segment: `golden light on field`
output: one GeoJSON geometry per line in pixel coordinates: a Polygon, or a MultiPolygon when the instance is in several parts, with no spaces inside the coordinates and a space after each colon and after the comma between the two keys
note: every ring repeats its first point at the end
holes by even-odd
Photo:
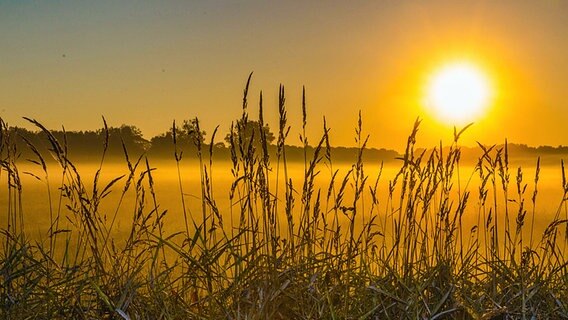
{"type": "Polygon", "coordinates": [[[434,114],[438,118],[442,121],[453,125],[458,124],[463,124],[473,121],[483,115],[490,101],[491,95],[489,80],[479,68],[472,64],[463,62],[449,64],[434,72],[427,85],[426,94],[426,105],[434,114]]]}

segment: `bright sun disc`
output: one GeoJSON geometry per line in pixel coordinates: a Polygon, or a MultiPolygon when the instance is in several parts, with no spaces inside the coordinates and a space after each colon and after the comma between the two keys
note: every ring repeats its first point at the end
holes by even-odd
{"type": "Polygon", "coordinates": [[[446,66],[434,74],[430,81],[427,90],[427,104],[443,121],[455,124],[462,124],[469,122],[482,115],[483,112],[489,101],[490,95],[490,91],[488,81],[482,72],[474,66],[466,63],[457,63],[446,66]]]}

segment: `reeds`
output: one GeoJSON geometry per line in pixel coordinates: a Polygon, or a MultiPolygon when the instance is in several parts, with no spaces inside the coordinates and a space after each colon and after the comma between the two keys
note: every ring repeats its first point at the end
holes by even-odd
{"type": "MultiPolygon", "coordinates": [[[[358,148],[355,163],[345,172],[334,166],[329,130],[324,118],[322,135],[313,147],[308,144],[305,90],[302,94],[302,143],[304,164],[303,177],[290,175],[286,149],[289,132],[284,87],[279,88],[278,111],[280,117],[276,146],[270,145],[262,129],[246,137],[250,75],[244,90],[241,119],[232,125],[229,141],[232,182],[230,190],[214,189],[214,133],[208,146],[201,137],[194,139],[200,185],[200,213],[189,210],[182,167],[183,151],[177,144],[178,127],[172,126],[174,156],[178,174],[181,212],[168,212],[158,201],[151,162],[145,155],[133,161],[123,143],[127,173],[102,183],[108,139],[107,134],[99,166],[92,181],[86,181],[69,158],[65,141],[59,141],[38,121],[27,119],[44,133],[50,150],[46,155],[28,142],[43,176],[33,175],[47,185],[50,226],[45,239],[30,239],[23,225],[28,214],[22,210],[22,185],[18,168],[17,133],[0,121],[0,160],[4,194],[8,197],[0,261],[2,317],[6,319],[46,318],[171,319],[189,318],[266,319],[519,319],[568,318],[568,269],[566,259],[566,221],[568,185],[562,164],[564,196],[559,201],[558,212],[541,237],[534,232],[540,164],[537,160],[533,191],[529,202],[524,172],[520,167],[512,179],[507,147],[484,146],[473,176],[461,177],[459,138],[466,128],[455,131],[453,144],[428,150],[416,150],[420,120],[413,125],[398,171],[384,194],[379,192],[384,167],[371,177],[366,169],[365,154],[368,138],[361,113],[354,132],[358,148]],[[52,196],[47,156],[55,158],[62,178],[58,197],[52,196]],[[132,215],[126,239],[118,238],[114,231],[116,216],[132,215]],[[119,193],[116,209],[108,213],[100,207],[111,192],[119,193]],[[184,226],[170,234],[163,230],[166,219],[182,220],[184,226]],[[228,213],[216,205],[221,193],[227,195],[231,204],[228,213]],[[464,221],[465,214],[477,214],[474,226],[464,221]],[[124,197],[136,198],[132,207],[124,207],[124,197]],[[477,191],[470,186],[473,180],[479,181],[477,191]]],[[[264,127],[264,101],[260,93],[258,123],[264,127]]]]}

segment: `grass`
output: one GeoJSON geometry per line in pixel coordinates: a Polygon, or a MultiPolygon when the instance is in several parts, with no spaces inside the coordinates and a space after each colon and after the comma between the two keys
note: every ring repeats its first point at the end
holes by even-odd
{"type": "MultiPolygon", "coordinates": [[[[539,160],[529,189],[521,168],[510,172],[507,145],[502,148],[481,146],[483,150],[473,177],[460,177],[459,131],[449,149],[441,146],[430,151],[415,151],[419,120],[411,130],[396,178],[386,182],[388,192],[380,194],[381,172],[374,176],[366,174],[364,156],[368,137],[364,134],[361,114],[355,132],[358,149],[357,160],[346,173],[335,168],[327,124],[313,151],[304,153],[304,176],[299,181],[289,173],[285,147],[289,132],[283,86],[280,90],[278,108],[280,118],[275,154],[270,155],[267,139],[261,130],[256,140],[242,134],[248,120],[248,79],[244,92],[242,117],[230,141],[233,182],[229,191],[230,212],[222,212],[216,201],[213,153],[215,133],[208,146],[197,139],[201,202],[200,212],[191,212],[186,204],[181,163],[185,160],[176,143],[176,124],[172,129],[182,212],[168,213],[159,203],[154,188],[153,169],[145,156],[132,160],[125,146],[123,155],[129,171],[105,183],[100,179],[108,143],[104,147],[99,168],[93,179],[86,182],[68,156],[65,140],[59,141],[36,120],[28,119],[44,132],[51,148],[48,156],[29,143],[42,174],[34,176],[45,183],[49,204],[50,227],[45,238],[32,239],[24,232],[26,216],[22,208],[22,183],[14,132],[1,122],[1,178],[7,183],[1,191],[8,198],[0,259],[0,314],[5,319],[422,319],[568,319],[568,283],[566,219],[568,185],[562,164],[562,184],[564,192],[556,215],[541,236],[534,233],[534,218],[538,213],[539,160]],[[125,240],[115,238],[116,216],[132,216],[129,232],[125,240]],[[172,214],[184,219],[180,232],[169,234],[164,231],[164,221],[172,214]],[[120,194],[114,213],[103,212],[101,206],[110,192],[120,194]],[[49,174],[47,156],[55,158],[63,179],[55,183],[49,174]],[[465,210],[475,210],[478,222],[474,226],[463,223],[465,210]],[[136,202],[126,207],[123,198],[134,195],[136,202]],[[323,172],[329,172],[327,187],[321,188],[323,172]],[[479,188],[470,191],[470,181],[479,179],[479,188]],[[50,194],[54,183],[58,186],[59,194],[50,194]],[[73,228],[63,228],[65,218],[73,228]]],[[[301,142],[308,151],[306,106],[304,98],[301,142]]],[[[263,126],[262,93],[258,121],[263,126]]]]}

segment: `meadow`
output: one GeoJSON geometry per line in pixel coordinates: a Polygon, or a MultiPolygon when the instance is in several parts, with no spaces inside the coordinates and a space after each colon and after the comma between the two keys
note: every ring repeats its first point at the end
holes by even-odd
{"type": "MultiPolygon", "coordinates": [[[[263,130],[251,134],[246,129],[249,121],[248,84],[244,93],[242,118],[234,126],[229,144],[230,158],[222,161],[215,158],[214,141],[205,144],[197,132],[192,159],[177,144],[175,123],[172,132],[173,158],[154,162],[146,155],[132,156],[126,147],[121,162],[105,160],[108,141],[103,142],[100,158],[88,164],[71,161],[67,146],[40,123],[30,119],[44,134],[50,150],[46,155],[31,143],[27,146],[34,155],[32,162],[20,158],[12,133],[3,122],[0,139],[2,196],[2,246],[0,259],[2,319],[452,319],[568,319],[568,268],[566,256],[568,240],[568,186],[563,161],[555,166],[541,166],[538,157],[528,169],[519,168],[509,158],[508,146],[480,146],[482,152],[474,165],[462,165],[459,138],[465,130],[456,129],[451,146],[417,150],[420,124],[418,120],[408,135],[406,148],[397,162],[386,164],[365,161],[368,138],[361,115],[354,132],[358,147],[352,163],[335,162],[327,126],[310,147],[305,133],[299,137],[305,151],[302,162],[288,160],[286,151],[289,129],[284,93],[281,88],[278,109],[280,119],[275,145],[271,147],[263,130]]],[[[264,126],[262,98],[257,121],[264,126]]],[[[302,128],[308,126],[304,103],[302,128]]]]}

